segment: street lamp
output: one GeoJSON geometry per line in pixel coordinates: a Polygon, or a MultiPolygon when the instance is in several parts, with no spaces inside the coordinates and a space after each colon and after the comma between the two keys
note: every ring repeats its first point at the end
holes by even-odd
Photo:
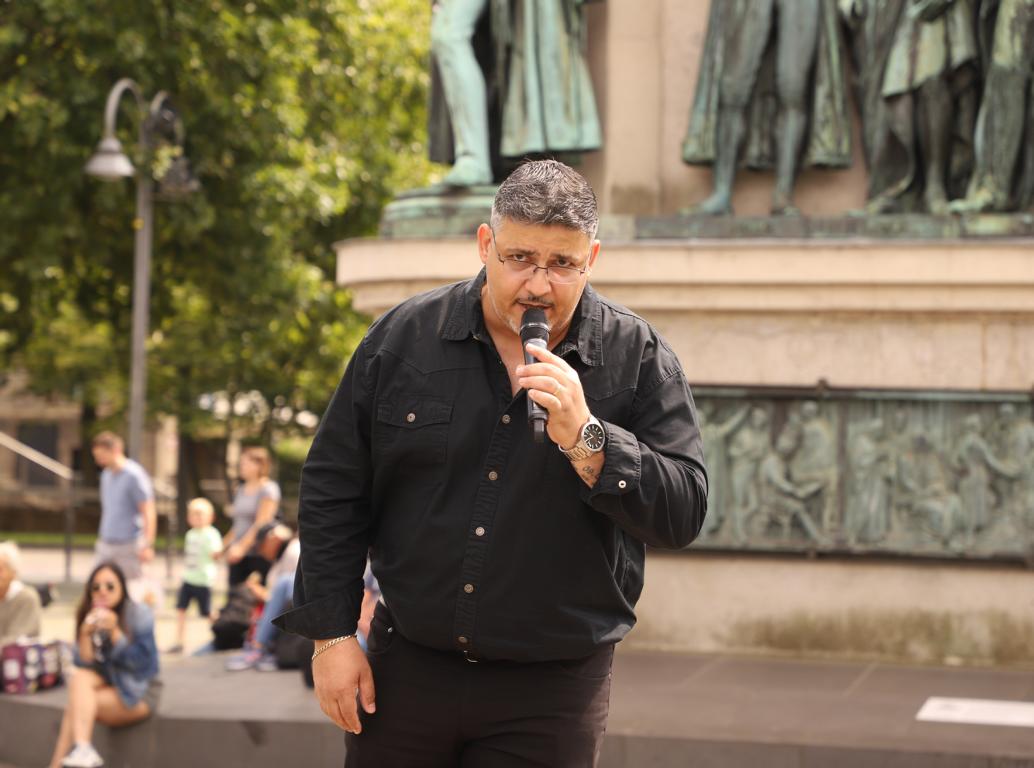
{"type": "Polygon", "coordinates": [[[136,82],[124,77],[116,83],[108,94],[104,116],[103,135],[94,154],[85,166],[85,173],[106,181],[115,181],[135,176],[137,183],[134,252],[134,280],[133,287],[130,392],[129,398],[128,455],[138,461],[141,455],[146,396],[146,378],[145,339],[148,331],[154,188],[152,161],[160,140],[174,147],[174,158],[159,180],[159,194],[164,197],[173,197],[194,191],[199,187],[182,152],[184,134],[182,121],[171,105],[168,94],[160,90],[148,104],[136,82]],[[142,169],[136,169],[114,133],[120,99],[127,91],[134,97],[140,114],[138,141],[143,154],[142,169]]]}

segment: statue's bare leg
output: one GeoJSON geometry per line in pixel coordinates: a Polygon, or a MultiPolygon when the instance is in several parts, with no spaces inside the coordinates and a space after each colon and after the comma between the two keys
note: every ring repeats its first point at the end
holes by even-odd
{"type": "Polygon", "coordinates": [[[720,138],[716,145],[716,156],[713,171],[713,179],[714,185],[712,193],[708,198],[694,208],[694,213],[710,215],[727,215],[732,213],[731,199],[733,186],[739,154],[746,132],[745,108],[732,108],[723,106],[720,111],[718,122],[718,133],[720,138]]]}
{"type": "Polygon", "coordinates": [[[431,49],[438,65],[452,126],[455,150],[455,161],[452,169],[442,181],[449,186],[465,187],[492,183],[492,176],[489,145],[486,87],[483,74],[474,55],[472,40],[476,24],[486,7],[488,0],[439,0],[434,9],[431,28],[431,49]]]}
{"type": "Polygon", "coordinates": [[[758,73],[771,27],[774,0],[757,0],[739,15],[730,13],[725,31],[725,68],[722,73],[719,88],[719,115],[717,124],[716,153],[713,170],[714,184],[712,195],[694,208],[692,212],[709,215],[726,215],[732,212],[731,200],[734,181],[740,154],[746,135],[746,112],[758,73]]]}
{"type": "Polygon", "coordinates": [[[919,148],[924,170],[924,199],[928,213],[938,215],[949,214],[948,199],[945,183],[948,166],[952,119],[952,99],[948,84],[942,76],[925,81],[919,88],[917,94],[917,107],[919,148]]]}
{"type": "Polygon", "coordinates": [[[772,204],[772,215],[798,214],[792,202],[793,188],[800,160],[802,143],[808,127],[807,100],[818,40],[820,9],[818,0],[780,0],[778,7],[777,57],[776,76],[780,107],[777,129],[776,183],[772,204]]]}

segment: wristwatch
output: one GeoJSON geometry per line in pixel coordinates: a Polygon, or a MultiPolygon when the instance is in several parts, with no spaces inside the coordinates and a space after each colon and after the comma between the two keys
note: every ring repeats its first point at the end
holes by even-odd
{"type": "Polygon", "coordinates": [[[579,440],[575,445],[568,449],[558,446],[562,454],[571,461],[579,461],[602,451],[606,441],[606,433],[598,419],[591,415],[581,429],[579,440]]]}

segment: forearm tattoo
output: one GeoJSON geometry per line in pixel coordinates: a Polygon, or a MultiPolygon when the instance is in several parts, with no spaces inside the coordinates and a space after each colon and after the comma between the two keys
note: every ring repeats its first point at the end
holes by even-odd
{"type": "Polygon", "coordinates": [[[590,488],[595,485],[599,478],[599,471],[590,465],[585,465],[578,468],[577,470],[579,474],[590,488]]]}

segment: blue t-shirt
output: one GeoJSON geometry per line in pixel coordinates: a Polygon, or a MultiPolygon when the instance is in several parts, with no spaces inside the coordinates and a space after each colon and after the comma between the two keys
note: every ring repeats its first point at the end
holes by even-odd
{"type": "Polygon", "coordinates": [[[101,516],[99,532],[100,539],[106,542],[124,543],[137,540],[143,531],[143,522],[139,510],[139,504],[154,497],[150,479],[141,465],[131,459],[127,459],[120,471],[107,468],[102,471],[100,481],[101,516]]]}

